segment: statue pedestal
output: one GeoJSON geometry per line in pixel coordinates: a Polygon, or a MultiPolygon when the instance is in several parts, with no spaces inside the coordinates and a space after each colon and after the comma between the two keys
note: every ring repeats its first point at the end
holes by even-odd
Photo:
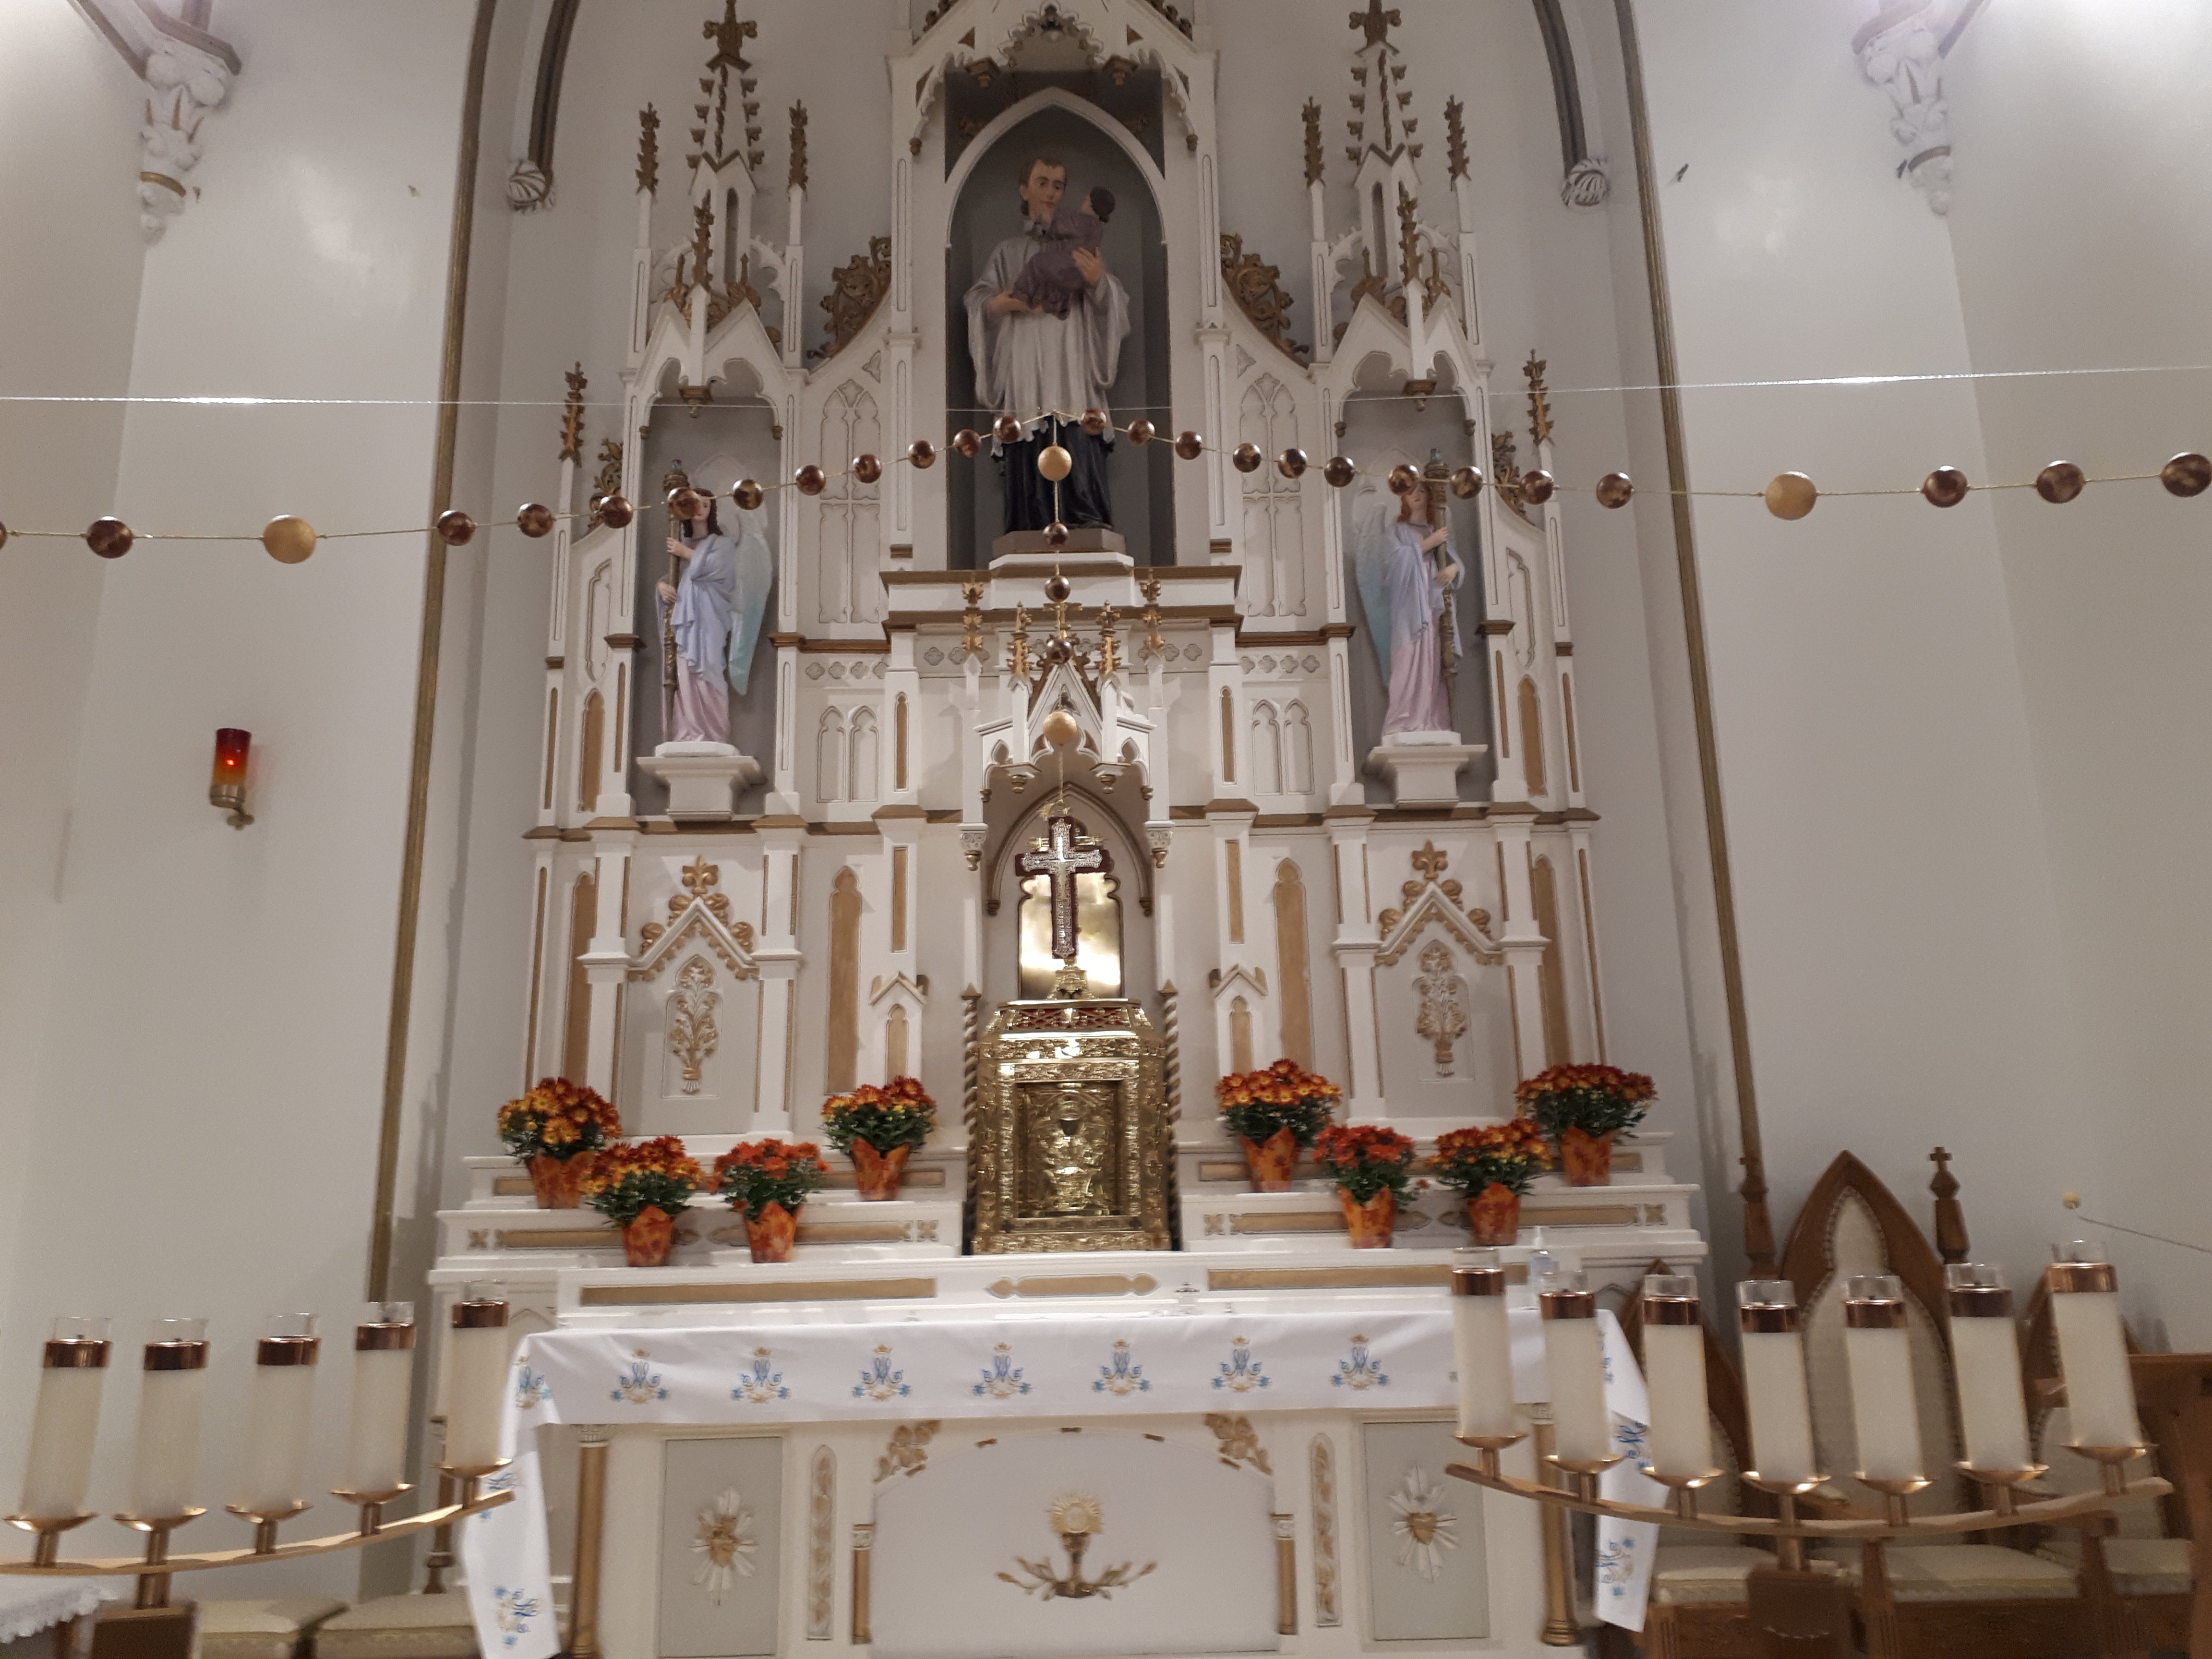
{"type": "Polygon", "coordinates": [[[639,758],[640,768],[665,784],[669,791],[668,814],[678,821],[726,820],[734,816],[735,791],[758,783],[764,775],[758,763],[730,744],[702,742],[678,742],[659,744],[652,756],[639,758]]]}
{"type": "Polygon", "coordinates": [[[994,538],[990,546],[993,566],[1009,555],[1035,555],[1052,558],[1091,556],[1106,553],[1126,556],[1126,538],[1121,532],[1106,527],[1090,526],[1070,529],[1066,544],[1054,548],[1042,530],[1007,532],[994,538]]]}
{"type": "Polygon", "coordinates": [[[1401,806],[1452,806],[1459,802],[1456,777],[1474,758],[1487,751],[1485,744],[1462,744],[1456,732],[1443,731],[1420,732],[1403,732],[1389,734],[1381,744],[1370,751],[1366,763],[1369,773],[1385,778],[1392,787],[1394,803],[1401,806]]]}

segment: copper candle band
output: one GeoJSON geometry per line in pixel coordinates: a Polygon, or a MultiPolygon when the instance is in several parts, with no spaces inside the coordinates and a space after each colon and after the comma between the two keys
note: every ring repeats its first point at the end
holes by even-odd
{"type": "Polygon", "coordinates": [[[471,1301],[454,1303],[451,1310],[451,1326],[455,1329],[494,1328],[505,1327],[508,1322],[508,1304],[503,1301],[471,1301]]]}
{"type": "Polygon", "coordinates": [[[1648,1326],[1695,1327],[1702,1323],[1701,1303],[1698,1297],[1663,1297],[1646,1295],[1640,1299],[1640,1314],[1643,1323],[1648,1326]]]}
{"type": "Polygon", "coordinates": [[[1753,1304],[1739,1308],[1739,1328],[1742,1334],[1795,1334],[1802,1328],[1802,1312],[1795,1304],[1753,1304]]]}
{"type": "Polygon", "coordinates": [[[112,1345],[108,1340],[83,1339],[56,1339],[48,1340],[44,1346],[42,1365],[44,1369],[64,1370],[99,1370],[107,1368],[111,1356],[112,1345]]]}
{"type": "Polygon", "coordinates": [[[363,1323],[356,1328],[354,1347],[356,1352],[401,1351],[412,1349],[415,1345],[416,1328],[412,1323],[363,1323]]]}
{"type": "Polygon", "coordinates": [[[204,1340],[149,1342],[144,1346],[143,1368],[147,1372],[197,1370],[206,1369],[210,1345],[204,1340]]]}
{"type": "Polygon", "coordinates": [[[268,1367],[313,1366],[318,1361],[320,1340],[318,1337],[263,1337],[257,1340],[256,1365],[268,1367]]]}
{"type": "Polygon", "coordinates": [[[2116,1268],[2109,1262],[2053,1263],[2045,1269],[2045,1284],[2052,1293],[2083,1292],[2113,1292],[2117,1291],[2116,1268]]]}
{"type": "Polygon", "coordinates": [[[1952,1317],[2011,1317],[2014,1310],[2012,1293],[2002,1286],[1952,1287],[1948,1293],[1948,1310],[1952,1317]]]}
{"type": "Polygon", "coordinates": [[[1844,1304],[1846,1328],[1867,1330],[1904,1330],[1906,1327],[1906,1311],[1903,1302],[1886,1299],[1852,1299],[1844,1304]]]}
{"type": "Polygon", "coordinates": [[[1539,1301],[1541,1317],[1544,1321],[1564,1320],[1594,1320],[1597,1315],[1595,1294],[1588,1290],[1564,1290],[1540,1292],[1539,1301]]]}
{"type": "Polygon", "coordinates": [[[1506,1294],[1507,1273],[1504,1267],[1455,1267],[1450,1271],[1449,1292],[1454,1297],[1502,1297],[1506,1294]]]}

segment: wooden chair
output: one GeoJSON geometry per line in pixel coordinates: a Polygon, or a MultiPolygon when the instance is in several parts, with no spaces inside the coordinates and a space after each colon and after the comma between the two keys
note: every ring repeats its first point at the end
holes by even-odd
{"type": "MultiPolygon", "coordinates": [[[[1816,1447],[1832,1485],[1821,1495],[1850,1510],[1879,1516],[1884,1500],[1852,1478],[1857,1467],[1844,1347],[1844,1303],[1850,1277],[1893,1273],[1904,1284],[1924,1460],[1935,1482],[1911,1507],[1923,1514],[1980,1505],[1950,1470],[1962,1451],[1953,1414],[1954,1395],[1942,1260],[1887,1188],[1855,1156],[1838,1156],[1808,1195],[1784,1248],[1780,1272],[1792,1283],[1802,1310],[1816,1447]]],[[[1896,1542],[1817,1549],[1856,1579],[1868,1653],[1875,1659],[1942,1655],[1947,1659],[2072,1659],[2093,1649],[2094,1626],[2082,1574],[2028,1551],[1990,1542],[1896,1542]]],[[[1964,1222],[1954,1209],[1946,1217],[1947,1247],[1965,1255],[1964,1222]]],[[[1948,1204],[1955,1190],[1939,1163],[1937,1195],[1948,1204]]]]}
{"type": "MultiPolygon", "coordinates": [[[[2107,1659],[2142,1659],[2154,1652],[2189,1650],[2195,1589],[2191,1567],[2191,1476],[2203,1480],[2190,1417],[2203,1408],[2191,1395],[2191,1381],[2201,1395],[2208,1364],[2206,1355],[2142,1355],[2130,1343],[2131,1360],[2137,1375],[2139,1414],[2153,1447],[2157,1472],[2173,1481],[2177,1491],[2166,1499],[2129,1504],[2101,1526],[2053,1528],[2039,1540],[2039,1554],[2078,1571],[2086,1587],[2099,1654],[2107,1659]]],[[[2053,1493],[2094,1491],[2100,1483],[2095,1467],[2065,1449],[2070,1434],[2048,1294],[2039,1284],[2027,1305],[2022,1340],[2022,1364],[2037,1459],[2050,1467],[2039,1486],[2053,1493]]]]}

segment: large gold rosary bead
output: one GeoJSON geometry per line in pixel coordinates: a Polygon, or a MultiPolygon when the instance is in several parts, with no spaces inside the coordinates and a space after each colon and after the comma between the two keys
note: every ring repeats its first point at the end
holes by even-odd
{"type": "Polygon", "coordinates": [[[1057,483],[1066,478],[1072,471],[1073,459],[1071,453],[1059,443],[1048,446],[1038,454],[1036,468],[1040,475],[1048,481],[1057,483]]]}
{"type": "Polygon", "coordinates": [[[1616,509],[1626,505],[1633,496],[1632,479],[1624,472],[1613,472],[1604,476],[1595,487],[1595,498],[1601,506],[1610,509],[1616,509]]]}
{"type": "Polygon", "coordinates": [[[2040,471],[2035,482],[2036,493],[2045,501],[2054,504],[2063,504],[2078,497],[2085,485],[2086,479],[2082,469],[2072,462],[2055,461],[2040,471]]]}
{"type": "Polygon", "coordinates": [[[1818,490],[1812,478],[1801,472],[1789,471],[1777,475],[1765,487],[1764,499],[1768,510],[1773,516],[1784,520],[1800,520],[1814,509],[1818,499],[1818,490]]]}
{"type": "Polygon", "coordinates": [[[85,539],[91,550],[102,558],[119,558],[129,551],[135,539],[134,533],[125,522],[109,515],[95,520],[85,532],[85,539]]]}
{"type": "Polygon", "coordinates": [[[288,514],[273,518],[264,527],[260,539],[271,557],[282,563],[297,564],[310,557],[317,541],[317,535],[313,527],[302,518],[288,514]]]}
{"type": "Polygon", "coordinates": [[[1071,746],[1079,736],[1079,726],[1074,716],[1066,708],[1054,708],[1042,722],[1040,732],[1049,745],[1056,749],[1063,749],[1071,746]]]}

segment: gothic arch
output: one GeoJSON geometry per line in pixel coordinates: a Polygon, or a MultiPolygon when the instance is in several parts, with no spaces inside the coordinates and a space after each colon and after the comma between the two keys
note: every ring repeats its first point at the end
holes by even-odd
{"type": "Polygon", "coordinates": [[[980,161],[1003,138],[1036,112],[1047,109],[1061,109],[1091,125],[1122,151],[1144,179],[1164,222],[1170,219],[1164,177],[1146,150],[1119,121],[1095,105],[1062,88],[1048,87],[1021,100],[1000,112],[969,140],[947,177],[945,198],[950,219],[957,211],[969,179],[980,161]]]}
{"type": "Polygon", "coordinates": [[[1284,755],[1280,722],[1272,701],[1261,698],[1251,706],[1248,743],[1254,793],[1269,796],[1284,792],[1284,755]]]}
{"type": "Polygon", "coordinates": [[[847,727],[844,714],[834,707],[824,709],[817,728],[815,786],[817,801],[825,805],[843,800],[847,770],[847,727]]]}

